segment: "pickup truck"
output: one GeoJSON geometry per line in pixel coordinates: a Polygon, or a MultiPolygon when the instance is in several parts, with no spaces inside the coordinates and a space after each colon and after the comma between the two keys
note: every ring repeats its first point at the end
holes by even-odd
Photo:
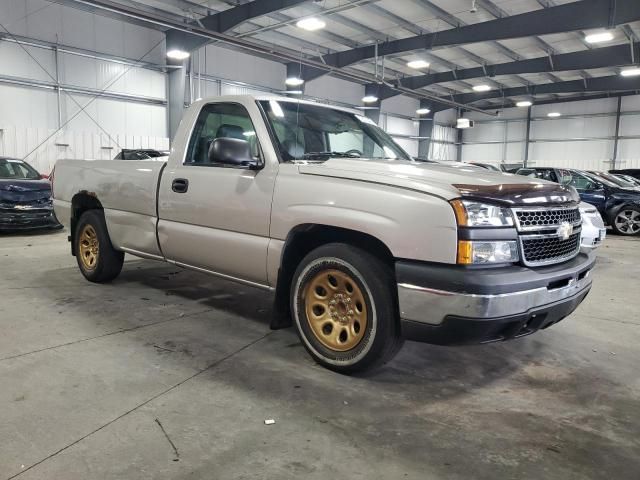
{"type": "Polygon", "coordinates": [[[521,337],[552,325],[569,315],[590,291],[595,255],[580,252],[581,220],[576,189],[558,184],[501,173],[415,161],[370,119],[352,111],[295,99],[275,97],[229,96],[197,101],[186,110],[167,158],[124,161],[59,160],[52,175],[55,215],[70,229],[71,250],[83,275],[91,282],[110,282],[121,272],[125,253],[166,262],[274,292],[273,329],[294,324],[307,352],[324,367],[347,374],[389,362],[406,339],[445,345],[484,343],[521,337]]]}

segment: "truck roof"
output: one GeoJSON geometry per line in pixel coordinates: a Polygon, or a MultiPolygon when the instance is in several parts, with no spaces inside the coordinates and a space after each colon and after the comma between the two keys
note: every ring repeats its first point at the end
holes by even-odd
{"type": "Polygon", "coordinates": [[[194,103],[225,102],[254,101],[272,101],[296,103],[316,106],[344,111],[349,113],[362,115],[362,112],[354,108],[343,107],[312,100],[294,98],[280,95],[270,94],[265,94],[255,95],[247,94],[245,95],[227,95],[203,98],[194,103]]]}

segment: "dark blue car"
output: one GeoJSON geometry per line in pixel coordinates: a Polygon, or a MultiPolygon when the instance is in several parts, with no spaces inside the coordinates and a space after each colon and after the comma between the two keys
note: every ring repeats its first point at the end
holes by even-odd
{"type": "Polygon", "coordinates": [[[41,176],[35,169],[22,160],[0,157],[0,231],[7,231],[42,228],[60,228],[61,226],[57,220],[53,211],[51,195],[51,185],[49,181],[41,176]]]}
{"type": "Polygon", "coordinates": [[[528,167],[517,170],[516,174],[543,179],[567,185],[573,186],[579,193],[582,201],[595,206],[606,223],[611,226],[616,233],[623,235],[640,235],[640,189],[632,186],[625,186],[600,175],[590,172],[573,169],[569,169],[545,167],[528,167]]]}

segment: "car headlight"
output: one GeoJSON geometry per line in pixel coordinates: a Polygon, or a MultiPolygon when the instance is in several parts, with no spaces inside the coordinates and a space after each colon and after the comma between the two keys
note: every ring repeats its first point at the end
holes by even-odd
{"type": "Polygon", "coordinates": [[[478,264],[516,263],[519,259],[518,250],[516,241],[470,241],[462,240],[458,242],[458,248],[457,263],[465,265],[478,264]]]}
{"type": "Polygon", "coordinates": [[[467,227],[506,227],[514,225],[514,220],[509,210],[501,207],[470,200],[462,200],[458,199],[451,201],[456,217],[458,226],[467,227]]]}

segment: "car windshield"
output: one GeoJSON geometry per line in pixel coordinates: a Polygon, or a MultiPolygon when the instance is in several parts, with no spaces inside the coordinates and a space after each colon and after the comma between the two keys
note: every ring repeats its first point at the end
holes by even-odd
{"type": "Polygon", "coordinates": [[[322,161],[334,157],[380,159],[397,159],[415,161],[381,129],[372,121],[366,117],[340,110],[298,102],[269,100],[259,102],[265,112],[276,139],[277,145],[283,161],[304,160],[322,161]]]}
{"type": "Polygon", "coordinates": [[[32,180],[40,178],[40,174],[31,166],[21,160],[15,159],[0,159],[0,179],[9,179],[32,180]]]}
{"type": "Polygon", "coordinates": [[[621,187],[628,188],[635,188],[636,186],[635,184],[613,175],[601,172],[593,172],[593,174],[598,176],[599,178],[607,180],[621,187]]]}
{"type": "Polygon", "coordinates": [[[601,183],[602,184],[609,186],[609,187],[620,188],[620,185],[605,178],[594,174],[589,172],[579,172],[581,173],[592,181],[601,183]]]}

